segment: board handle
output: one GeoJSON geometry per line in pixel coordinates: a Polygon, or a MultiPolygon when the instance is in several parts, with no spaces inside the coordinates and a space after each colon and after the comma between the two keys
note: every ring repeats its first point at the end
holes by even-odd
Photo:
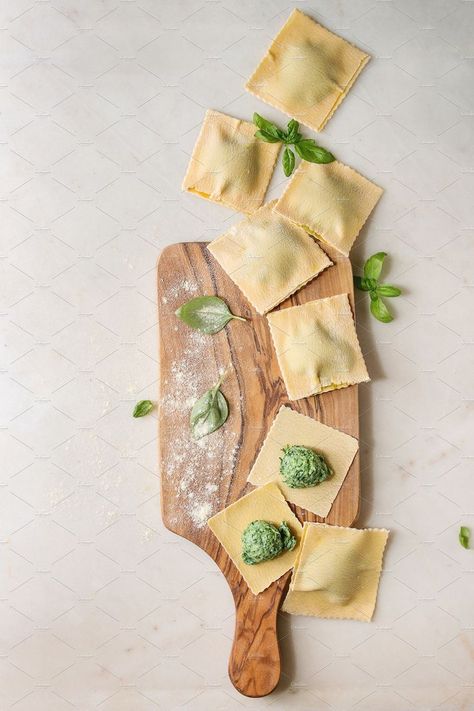
{"type": "Polygon", "coordinates": [[[259,595],[255,595],[243,584],[233,591],[236,610],[236,621],[234,637],[228,668],[230,680],[239,692],[250,697],[261,697],[270,694],[278,684],[280,677],[280,654],[277,633],[277,620],[280,603],[289,576],[286,574],[259,595]]]}

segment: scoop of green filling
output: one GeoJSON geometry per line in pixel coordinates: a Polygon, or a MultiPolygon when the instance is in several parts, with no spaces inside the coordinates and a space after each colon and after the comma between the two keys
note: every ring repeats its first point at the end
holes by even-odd
{"type": "Polygon", "coordinates": [[[275,558],[283,552],[287,550],[292,550],[296,544],[296,539],[292,534],[286,522],[282,522],[278,528],[274,525],[264,520],[255,520],[247,526],[242,535],[242,558],[245,563],[251,565],[275,558]]]}
{"type": "Polygon", "coordinates": [[[311,449],[301,445],[287,446],[283,450],[283,455],[280,461],[280,472],[283,480],[286,485],[291,488],[304,488],[314,486],[328,479],[332,474],[331,470],[323,456],[317,453],[311,449]]]}

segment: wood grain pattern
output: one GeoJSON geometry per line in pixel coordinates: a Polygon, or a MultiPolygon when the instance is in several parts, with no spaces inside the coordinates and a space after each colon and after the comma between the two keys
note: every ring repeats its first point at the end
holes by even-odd
{"type": "MultiPolygon", "coordinates": [[[[205,520],[252,489],[246,482],[249,471],[276,413],[283,404],[358,438],[358,392],[355,386],[289,403],[280,374],[266,318],[258,315],[208,251],[204,243],[186,243],[169,246],[163,251],[158,264],[158,294],[160,341],[160,388],[159,443],[163,521],[167,528],[199,546],[213,558],[225,576],[232,591],[236,608],[235,636],[229,663],[229,675],[234,686],[243,694],[254,697],[266,695],[274,689],[280,677],[280,660],[276,628],[278,610],[289,580],[289,572],[257,597],[252,594],[224,550],[205,524],[205,520]],[[224,427],[209,437],[203,446],[189,444],[189,415],[193,381],[196,377],[202,385],[200,395],[217,381],[219,371],[227,367],[228,371],[222,389],[230,405],[230,416],[224,427]],[[181,323],[174,314],[176,308],[193,296],[201,294],[217,294],[226,299],[233,312],[251,320],[247,325],[234,320],[221,332],[212,337],[199,334],[181,323]]],[[[281,305],[281,308],[340,293],[349,293],[353,305],[352,269],[348,259],[325,248],[335,264],[281,305]]],[[[359,455],[357,455],[325,522],[350,526],[357,517],[359,509],[359,455]]],[[[322,521],[316,516],[296,507],[296,512],[301,520],[322,521]]]]}

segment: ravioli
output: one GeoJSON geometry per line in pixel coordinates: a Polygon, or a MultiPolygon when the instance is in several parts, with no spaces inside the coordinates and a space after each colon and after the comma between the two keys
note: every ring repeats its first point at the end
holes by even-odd
{"type": "Polygon", "coordinates": [[[349,299],[346,293],[271,312],[267,317],[279,365],[289,398],[295,400],[370,380],[357,337],[349,299]]]}
{"type": "Polygon", "coordinates": [[[254,137],[256,129],[252,123],[240,120],[216,111],[208,110],[192,154],[182,186],[183,190],[245,213],[252,213],[261,206],[272,175],[280,147],[279,143],[272,144],[264,142],[254,137]]]}
{"type": "Polygon", "coordinates": [[[283,194],[276,203],[275,211],[299,225],[316,237],[334,247],[343,254],[347,256],[360,231],[383,193],[383,189],[373,183],[349,167],[337,161],[326,164],[316,164],[302,161],[283,194]]]}
{"type": "Polygon", "coordinates": [[[330,618],[370,621],[374,613],[384,552],[389,532],[384,529],[368,529],[362,530],[315,523],[305,523],[298,556],[293,572],[288,594],[281,609],[291,614],[330,618]]]}
{"type": "Polygon", "coordinates": [[[260,314],[266,313],[332,264],[330,260],[314,239],[301,228],[282,216],[273,211],[276,200],[263,206],[251,216],[234,226],[225,234],[210,243],[208,249],[260,314]]]}
{"type": "Polygon", "coordinates": [[[290,569],[295,563],[297,551],[302,532],[302,526],[287,504],[278,486],[274,483],[270,483],[251,492],[209,519],[208,524],[211,530],[220,542],[254,594],[260,593],[290,569]],[[283,520],[288,526],[291,533],[297,540],[296,546],[292,550],[288,550],[275,558],[261,562],[257,565],[248,565],[243,562],[242,555],[242,535],[249,524],[256,520],[265,520],[278,528],[283,520]]]}
{"type": "Polygon", "coordinates": [[[287,501],[303,508],[323,518],[327,516],[340,489],[359,448],[357,439],[347,434],[291,409],[283,405],[276,416],[249,474],[248,481],[258,487],[270,482],[277,483],[287,501]],[[332,471],[331,477],[317,485],[305,488],[291,488],[285,485],[280,474],[280,459],[284,446],[293,444],[306,446],[323,455],[332,471]]]}
{"type": "Polygon", "coordinates": [[[246,85],[246,89],[263,101],[279,109],[289,116],[295,118],[303,124],[317,131],[321,130],[345,97],[370,57],[365,53],[339,36],[331,32],[295,8],[287,21],[273,41],[264,57],[246,85]]]}

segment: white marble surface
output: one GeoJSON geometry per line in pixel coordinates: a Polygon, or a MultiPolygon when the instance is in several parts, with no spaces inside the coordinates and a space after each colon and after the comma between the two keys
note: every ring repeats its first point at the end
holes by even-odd
{"type": "MultiPolygon", "coordinates": [[[[1,350],[0,709],[20,711],[124,711],[236,709],[407,711],[474,709],[474,553],[461,549],[456,538],[460,523],[474,527],[473,348],[474,190],[473,3],[460,0],[317,0],[299,3],[286,0],[1,0],[1,154],[0,169],[2,346],[1,350]],[[252,701],[239,696],[227,681],[226,664],[234,622],[231,595],[212,562],[196,548],[166,532],[160,523],[155,417],[131,420],[133,401],[157,395],[155,261],[164,244],[216,237],[236,216],[224,209],[180,192],[180,182],[206,107],[213,107],[247,119],[255,109],[283,121],[283,117],[244,92],[243,83],[293,6],[297,5],[375,56],[321,137],[321,143],[387,190],[352,254],[355,267],[376,250],[390,252],[387,280],[404,286],[404,296],[393,305],[397,320],[385,326],[368,317],[365,297],[358,299],[358,330],[374,382],[361,388],[363,504],[359,525],[385,526],[393,530],[373,624],[281,618],[283,677],[280,690],[264,700],[252,701]]],[[[279,195],[284,179],[279,171],[272,184],[271,196],[279,195]]]]}

